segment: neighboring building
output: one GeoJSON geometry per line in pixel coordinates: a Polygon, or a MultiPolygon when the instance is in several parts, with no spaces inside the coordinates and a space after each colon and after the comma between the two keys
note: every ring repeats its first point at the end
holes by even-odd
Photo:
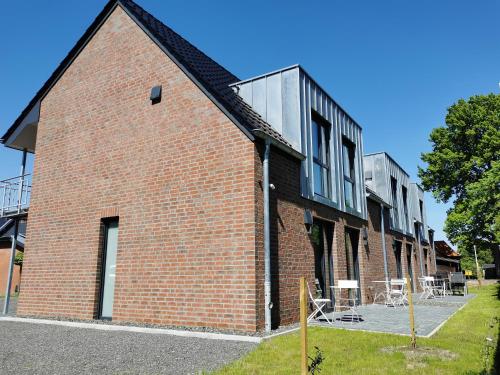
{"type": "Polygon", "coordinates": [[[364,264],[368,265],[365,279],[368,286],[367,295],[367,302],[373,302],[376,296],[385,286],[380,281],[396,278],[404,276],[404,272],[401,262],[401,269],[396,264],[395,258],[391,254],[391,246],[392,240],[389,232],[387,232],[389,227],[391,205],[375,192],[366,186],[366,192],[368,215],[367,235],[368,239],[367,248],[363,254],[364,258],[364,264]]]}
{"type": "MultiPolygon", "coordinates": [[[[299,65],[242,81],[130,0],[111,0],[1,140],[8,147],[36,153],[30,206],[17,211],[29,214],[22,288],[17,314],[85,319],[102,319],[182,326],[204,326],[252,332],[298,321],[299,277],[306,276],[311,285],[316,278],[325,296],[331,296],[330,286],[340,279],[357,279],[361,286],[358,298],[364,303],[371,302],[370,282],[384,276],[380,234],[371,239],[363,163],[362,128],[299,65]]],[[[413,226],[392,214],[389,235],[406,246],[405,224],[412,231],[413,226]]],[[[391,209],[392,203],[375,191],[369,201],[381,202],[391,209]]],[[[397,274],[396,257],[388,263],[391,274],[397,274]]]]}
{"type": "Polygon", "coordinates": [[[457,272],[461,270],[460,263],[461,255],[451,248],[446,241],[439,240],[434,242],[435,252],[436,252],[437,274],[448,274],[451,272],[457,272]]]}
{"type": "MultiPolygon", "coordinates": [[[[419,195],[411,193],[417,184],[410,183],[408,173],[392,158],[385,152],[364,155],[365,180],[368,190],[377,194],[389,209],[384,209],[384,205],[371,199],[368,200],[368,209],[370,213],[369,228],[379,235],[374,238],[381,237],[383,231],[385,239],[386,269],[385,279],[400,278],[410,276],[414,288],[418,287],[418,277],[431,274],[435,268],[432,261],[431,246],[423,247],[426,249],[421,251],[421,246],[415,233],[420,226],[421,217],[425,217],[425,207],[423,203],[423,193],[419,195]],[[419,198],[422,203],[422,215],[416,216],[413,211],[415,207],[420,207],[419,198]],[[386,218],[384,229],[379,225],[382,212],[386,218]],[[414,220],[419,220],[414,226],[414,220]]],[[[426,236],[428,245],[428,236],[426,236]]]]}
{"type": "MultiPolygon", "coordinates": [[[[4,295],[6,290],[12,249],[12,237],[14,234],[14,219],[0,218],[0,295],[4,295]]],[[[15,264],[13,270],[11,288],[10,287],[11,293],[15,293],[20,292],[22,264],[15,264]]],[[[23,219],[19,225],[19,231],[16,244],[16,254],[24,253],[24,243],[25,237],[26,223],[23,219]]]]}
{"type": "Polygon", "coordinates": [[[494,264],[485,264],[482,266],[484,278],[487,279],[497,279],[498,277],[496,273],[496,265],[494,264]]]}
{"type": "Polygon", "coordinates": [[[416,183],[410,183],[410,190],[409,190],[411,206],[411,215],[413,223],[413,233],[415,234],[416,246],[416,251],[420,260],[419,264],[420,268],[419,273],[421,275],[429,275],[435,273],[435,270],[433,266],[435,263],[432,258],[432,246],[429,239],[429,233],[426,215],[426,208],[423,189],[416,183]]]}

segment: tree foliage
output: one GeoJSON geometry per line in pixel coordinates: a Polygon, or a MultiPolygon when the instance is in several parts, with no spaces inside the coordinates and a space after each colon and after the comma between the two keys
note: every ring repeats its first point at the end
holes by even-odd
{"type": "Polygon", "coordinates": [[[500,95],[491,94],[474,96],[466,100],[461,100],[449,107],[444,126],[433,129],[430,136],[433,151],[422,154],[422,159],[427,165],[426,169],[419,168],[419,176],[425,189],[432,192],[438,202],[453,202],[452,208],[448,210],[444,230],[452,243],[459,245],[459,249],[470,253],[473,243],[482,248],[496,249],[500,240],[500,95]]]}
{"type": "Polygon", "coordinates": [[[15,257],[14,264],[22,266],[24,257],[24,253],[19,251],[17,251],[15,257]]]}

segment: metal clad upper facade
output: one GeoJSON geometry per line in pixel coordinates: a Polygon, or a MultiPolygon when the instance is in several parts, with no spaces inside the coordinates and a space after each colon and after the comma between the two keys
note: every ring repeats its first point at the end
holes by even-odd
{"type": "Polygon", "coordinates": [[[374,191],[386,202],[393,206],[390,211],[391,229],[395,230],[404,234],[413,235],[412,214],[412,207],[409,176],[388,154],[384,152],[369,154],[364,156],[364,167],[367,186],[374,191]]]}
{"type": "Polygon", "coordinates": [[[426,208],[424,197],[424,192],[422,188],[416,183],[410,183],[410,190],[412,217],[414,221],[418,222],[421,226],[421,235],[424,240],[428,242],[429,240],[427,227],[426,208]]]}
{"type": "Polygon", "coordinates": [[[302,165],[302,176],[301,181],[302,195],[307,198],[312,199],[365,219],[367,218],[367,212],[364,185],[362,129],[299,65],[287,68],[237,83],[233,85],[241,97],[293,146],[298,151],[307,156],[302,165]],[[312,116],[318,116],[329,125],[329,161],[330,175],[329,186],[330,192],[328,198],[314,193],[314,183],[312,121],[312,116]],[[342,157],[342,147],[344,138],[352,145],[354,157],[352,161],[354,165],[353,192],[354,208],[348,207],[345,202],[344,191],[344,175],[342,157]]]}

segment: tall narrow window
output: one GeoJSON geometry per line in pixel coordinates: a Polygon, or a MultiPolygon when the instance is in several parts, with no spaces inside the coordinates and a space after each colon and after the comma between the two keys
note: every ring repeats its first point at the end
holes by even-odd
{"type": "Polygon", "coordinates": [[[405,231],[409,232],[410,230],[410,225],[408,211],[407,192],[407,188],[403,186],[402,185],[402,190],[403,208],[404,211],[403,214],[404,227],[405,231]]]}
{"type": "Polygon", "coordinates": [[[402,263],[401,258],[402,246],[401,242],[397,241],[395,241],[394,252],[396,264],[396,274],[398,279],[402,279],[403,277],[402,263]]]}
{"type": "Polygon", "coordinates": [[[114,296],[116,269],[117,250],[118,238],[118,219],[104,221],[104,237],[102,261],[101,290],[100,311],[98,316],[102,319],[112,319],[114,296]]]}
{"type": "Polygon", "coordinates": [[[314,248],[315,270],[315,278],[317,281],[317,291],[324,299],[329,294],[333,298],[329,285],[334,285],[333,254],[332,255],[333,232],[333,227],[330,223],[317,220],[314,220],[310,238],[314,248]]]}
{"type": "Polygon", "coordinates": [[[313,162],[314,193],[330,199],[330,162],[329,164],[330,156],[330,126],[325,122],[313,117],[312,124],[313,161],[313,162]]]}
{"type": "Polygon", "coordinates": [[[422,242],[424,238],[424,227],[423,229],[424,224],[424,220],[423,205],[423,201],[419,199],[420,220],[420,224],[421,223],[418,228],[420,232],[419,237],[420,235],[420,241],[422,242]]]}
{"type": "MultiPolygon", "coordinates": [[[[358,253],[358,248],[359,232],[355,230],[350,229],[346,229],[345,234],[345,243],[347,274],[347,278],[350,280],[357,280],[359,286],[360,282],[360,275],[358,253]]],[[[356,298],[360,303],[361,301],[360,288],[356,291],[352,290],[349,291],[349,298],[356,298]]]]}
{"type": "Polygon", "coordinates": [[[424,270],[425,274],[423,275],[427,276],[429,275],[428,272],[428,250],[426,249],[424,249],[424,270]]]}
{"type": "Polygon", "coordinates": [[[397,180],[393,177],[391,177],[391,190],[392,202],[393,222],[393,228],[399,228],[399,214],[398,209],[397,188],[397,180]]]}
{"type": "Polygon", "coordinates": [[[355,166],[354,160],[355,158],[355,145],[344,138],[342,146],[343,173],[344,179],[344,195],[345,203],[346,207],[354,209],[355,207],[355,166]]]}

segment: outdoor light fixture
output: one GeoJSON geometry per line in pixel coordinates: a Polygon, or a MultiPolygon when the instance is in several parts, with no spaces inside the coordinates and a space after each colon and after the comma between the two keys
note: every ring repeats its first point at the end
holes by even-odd
{"type": "Polygon", "coordinates": [[[153,105],[154,104],[158,103],[161,101],[162,87],[163,86],[160,85],[152,87],[150,97],[150,99],[153,105]]]}
{"type": "Polygon", "coordinates": [[[367,227],[363,227],[362,230],[362,236],[364,241],[364,245],[367,246],[368,244],[368,232],[367,227]]]}
{"type": "Polygon", "coordinates": [[[305,209],[304,212],[304,223],[308,234],[311,234],[311,231],[313,223],[313,218],[312,213],[310,209],[305,209]]]}

